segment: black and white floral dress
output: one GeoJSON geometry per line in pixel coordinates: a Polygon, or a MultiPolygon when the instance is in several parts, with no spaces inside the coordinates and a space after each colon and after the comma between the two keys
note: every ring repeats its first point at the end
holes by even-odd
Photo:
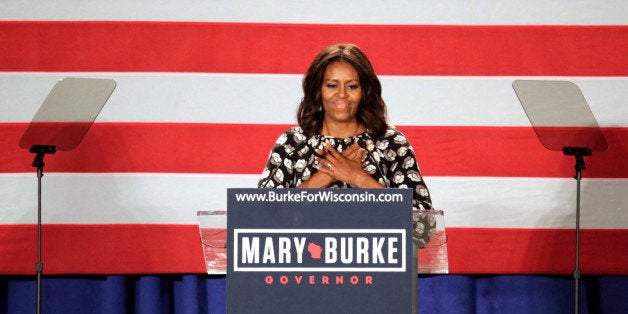
{"type": "MultiPolygon", "coordinates": [[[[317,135],[307,138],[300,127],[292,127],[279,136],[271,152],[261,178],[258,183],[258,187],[279,188],[295,188],[315,174],[319,165],[315,159],[316,155],[315,149],[322,150],[322,145],[326,140],[337,150],[341,152],[356,142],[368,152],[365,159],[366,165],[363,169],[384,186],[388,188],[409,188],[413,190],[413,208],[418,209],[432,209],[430,195],[421,175],[413,150],[408,140],[399,130],[389,125],[384,136],[380,138],[374,139],[366,132],[347,138],[339,138],[317,135]]],[[[329,186],[333,188],[344,188],[355,187],[340,181],[336,181],[329,186]]]]}
{"type": "MultiPolygon", "coordinates": [[[[368,151],[365,160],[366,164],[364,170],[380,183],[387,188],[409,188],[413,190],[413,208],[420,210],[432,209],[431,197],[419,169],[414,152],[407,138],[393,126],[389,125],[384,136],[376,139],[372,138],[367,132],[348,138],[335,138],[318,134],[307,139],[300,127],[292,127],[279,136],[271,152],[258,184],[258,188],[295,188],[315,174],[319,165],[315,158],[317,154],[314,149],[322,150],[322,145],[326,140],[337,150],[341,152],[356,142],[368,151]]],[[[435,224],[431,216],[415,213],[413,216],[414,240],[420,248],[426,245],[434,232],[435,224]]],[[[337,181],[328,186],[332,188],[348,188],[355,187],[344,182],[337,181]]]]}

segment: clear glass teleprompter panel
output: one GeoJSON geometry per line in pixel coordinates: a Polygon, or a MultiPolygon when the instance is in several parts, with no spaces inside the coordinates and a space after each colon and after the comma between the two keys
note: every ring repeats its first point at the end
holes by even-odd
{"type": "Polygon", "coordinates": [[[512,84],[516,94],[522,105],[527,116],[530,121],[541,144],[548,149],[554,151],[562,151],[564,147],[573,147],[588,148],[592,151],[600,152],[606,150],[608,146],[604,136],[580,89],[574,83],[566,81],[536,80],[516,80],[512,84]]]}
{"type": "Polygon", "coordinates": [[[64,78],[57,82],[42,104],[20,140],[19,144],[20,148],[29,149],[35,145],[46,146],[55,146],[58,150],[65,151],[72,150],[78,146],[111,95],[116,86],[116,81],[108,79],[76,78],[64,78]]]}

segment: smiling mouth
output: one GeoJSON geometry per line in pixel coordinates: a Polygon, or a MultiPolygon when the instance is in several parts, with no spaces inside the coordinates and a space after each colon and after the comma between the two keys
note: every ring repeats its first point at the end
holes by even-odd
{"type": "Polygon", "coordinates": [[[333,104],[335,108],[342,109],[348,109],[349,107],[349,103],[345,102],[337,102],[333,104]]]}

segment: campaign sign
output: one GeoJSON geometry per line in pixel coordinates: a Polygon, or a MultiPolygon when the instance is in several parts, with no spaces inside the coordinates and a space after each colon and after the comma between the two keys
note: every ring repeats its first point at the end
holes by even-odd
{"type": "Polygon", "coordinates": [[[408,313],[412,312],[413,292],[417,277],[413,276],[412,231],[412,191],[408,189],[228,189],[228,223],[227,313],[408,313]]]}

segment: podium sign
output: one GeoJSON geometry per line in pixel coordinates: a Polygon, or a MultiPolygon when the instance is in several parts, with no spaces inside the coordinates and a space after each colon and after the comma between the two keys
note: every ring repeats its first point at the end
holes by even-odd
{"type": "Polygon", "coordinates": [[[412,311],[413,293],[417,278],[413,275],[412,232],[412,191],[408,189],[228,189],[228,223],[227,313],[408,313],[412,311]]]}

